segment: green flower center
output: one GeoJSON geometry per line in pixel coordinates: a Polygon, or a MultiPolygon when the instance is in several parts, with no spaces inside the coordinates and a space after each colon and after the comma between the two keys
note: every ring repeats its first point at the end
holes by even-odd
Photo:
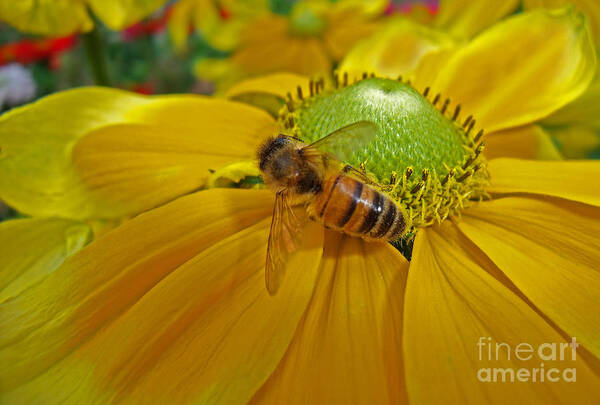
{"type": "Polygon", "coordinates": [[[303,95],[300,89],[297,97],[288,96],[287,104],[279,111],[279,123],[307,143],[313,142],[347,125],[361,121],[371,121],[379,127],[376,138],[368,144],[357,148],[348,163],[361,170],[376,181],[381,189],[405,207],[411,216],[415,227],[427,226],[441,221],[465,207],[472,201],[484,198],[487,181],[486,161],[482,154],[483,146],[480,142],[483,131],[474,132],[475,120],[470,116],[461,121],[459,105],[451,107],[449,99],[443,100],[440,95],[431,96],[428,88],[421,94],[411,86],[409,82],[364,76],[350,85],[346,75],[340,80],[336,77],[334,86],[326,89],[323,80],[310,83],[310,95],[303,95]]]}
{"type": "Polygon", "coordinates": [[[357,167],[364,162],[378,179],[389,178],[392,171],[411,166],[417,173],[427,169],[440,173],[447,171],[444,165],[455,166],[464,159],[465,151],[462,131],[450,120],[444,116],[426,99],[408,84],[402,82],[378,78],[368,78],[338,91],[317,96],[298,112],[298,131],[302,139],[312,142],[323,137],[339,128],[358,121],[370,121],[378,124],[379,130],[376,140],[362,149],[357,150],[352,161],[348,162],[357,167]]]}
{"type": "Polygon", "coordinates": [[[326,29],[326,22],[322,15],[312,8],[300,4],[294,8],[289,16],[290,22],[289,30],[293,35],[300,36],[318,36],[326,29]]]}

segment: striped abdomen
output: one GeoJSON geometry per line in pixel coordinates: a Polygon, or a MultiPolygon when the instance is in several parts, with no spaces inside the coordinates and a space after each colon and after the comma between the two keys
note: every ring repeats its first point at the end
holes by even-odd
{"type": "Polygon", "coordinates": [[[353,236],[357,236],[366,239],[394,240],[403,236],[408,229],[407,216],[404,211],[390,198],[364,183],[351,177],[340,174],[329,178],[323,184],[323,190],[316,198],[311,207],[312,215],[321,220],[326,226],[353,236]]]}

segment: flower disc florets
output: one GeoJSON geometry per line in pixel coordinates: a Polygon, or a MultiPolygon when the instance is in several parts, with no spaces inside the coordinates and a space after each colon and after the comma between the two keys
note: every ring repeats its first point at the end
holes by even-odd
{"type": "Polygon", "coordinates": [[[399,204],[405,207],[411,216],[415,227],[424,227],[443,220],[453,214],[457,214],[472,201],[484,198],[488,176],[481,140],[483,131],[474,132],[475,120],[470,116],[464,119],[460,118],[460,104],[452,107],[449,99],[444,99],[438,94],[433,96],[428,88],[421,94],[411,86],[410,82],[375,77],[364,74],[362,78],[349,84],[347,75],[335,76],[333,85],[326,86],[324,80],[310,81],[310,94],[303,94],[301,88],[294,97],[289,93],[286,105],[278,112],[280,125],[309,144],[340,128],[358,121],[371,121],[379,127],[377,138],[369,144],[358,148],[348,163],[362,170],[399,204]]]}

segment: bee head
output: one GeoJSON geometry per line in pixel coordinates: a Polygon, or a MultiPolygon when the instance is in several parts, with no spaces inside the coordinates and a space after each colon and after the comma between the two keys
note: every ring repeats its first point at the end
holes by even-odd
{"type": "Polygon", "coordinates": [[[280,135],[280,136],[269,139],[261,146],[258,152],[259,168],[263,174],[264,182],[284,187],[293,187],[303,171],[303,160],[301,156],[300,151],[296,146],[296,142],[288,137],[280,135]]]}

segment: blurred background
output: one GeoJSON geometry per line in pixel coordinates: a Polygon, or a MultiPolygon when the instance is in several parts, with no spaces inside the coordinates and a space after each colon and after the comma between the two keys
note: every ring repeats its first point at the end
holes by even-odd
{"type": "MultiPolygon", "coordinates": [[[[78,86],[98,84],[108,85],[144,94],[158,94],[187,92],[205,94],[212,94],[215,90],[215,77],[218,73],[220,61],[225,61],[232,52],[231,46],[225,43],[233,30],[240,29],[240,17],[227,8],[226,2],[213,1],[214,10],[203,10],[217,13],[221,25],[236,26],[203,35],[202,30],[194,28],[193,16],[189,16],[186,39],[175,38],[186,24],[181,18],[172,16],[178,1],[171,0],[143,20],[121,30],[111,30],[97,20],[93,33],[52,36],[26,34],[0,21],[0,112],[54,92],[78,86]],[[89,47],[101,55],[104,72],[96,73],[90,63],[89,47]]],[[[255,10],[238,10],[249,20],[250,14],[271,13],[284,16],[289,15],[298,0],[269,0],[266,4],[250,1],[248,7],[255,10]]],[[[414,12],[414,7],[425,8],[431,13],[436,13],[437,1],[426,1],[396,0],[387,3],[382,11],[383,15],[414,12]]]]}

